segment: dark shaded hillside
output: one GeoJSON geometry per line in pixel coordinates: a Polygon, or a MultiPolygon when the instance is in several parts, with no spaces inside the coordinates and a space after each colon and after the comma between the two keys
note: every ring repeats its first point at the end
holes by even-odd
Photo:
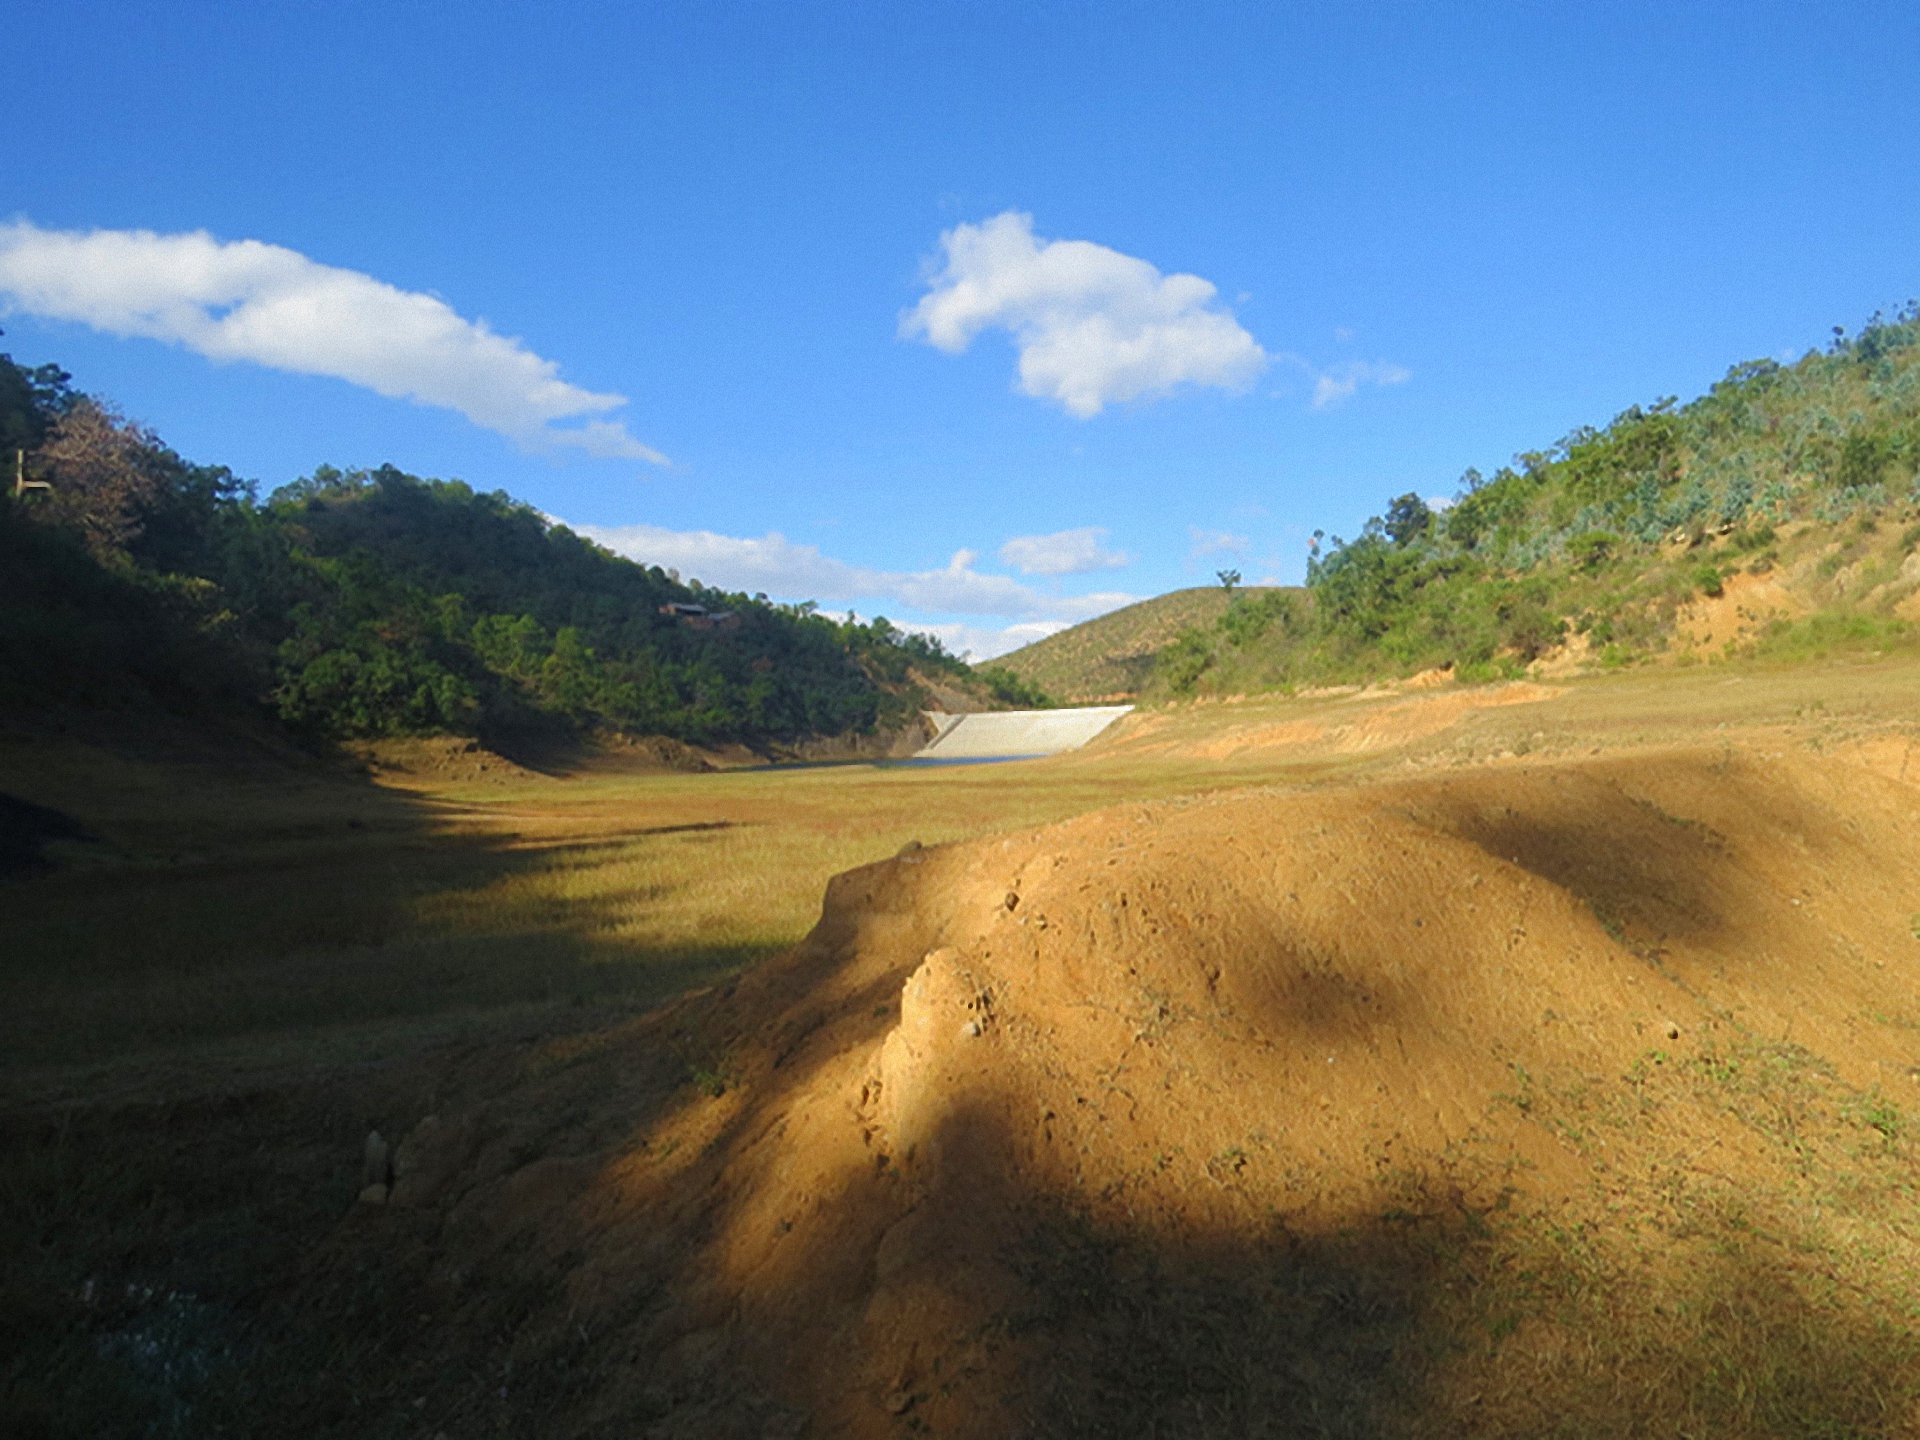
{"type": "MultiPolygon", "coordinates": [[[[869,729],[904,708],[882,684],[906,682],[906,666],[862,665],[865,654],[890,643],[886,633],[685,585],[593,545],[503,494],[479,495],[457,482],[422,481],[387,468],[369,475],[321,474],[276,496],[268,513],[317,572],[336,583],[335,603],[291,610],[291,632],[281,645],[283,712],[300,722],[310,714],[369,713],[356,729],[379,729],[378,695],[366,694],[385,668],[404,664],[434,696],[411,721],[443,728],[523,726],[549,717],[695,740],[789,738],[869,729]],[[718,621],[661,612],[668,605],[700,606],[718,621]]],[[[929,665],[946,658],[925,646],[929,665]]]]}
{"type": "Polygon", "coordinates": [[[27,455],[27,473],[44,486],[0,501],[0,570],[7,606],[0,618],[0,705],[160,706],[284,726],[312,738],[446,732],[500,741],[601,728],[701,742],[777,743],[890,729],[910,723],[931,682],[994,705],[998,690],[929,638],[901,632],[884,620],[837,622],[799,607],[693,586],[599,548],[504,493],[478,494],[459,481],[422,480],[389,467],[351,474],[324,467],[263,503],[225,468],[192,465],[49,369],[29,373],[0,360],[0,425],[27,455]]]}

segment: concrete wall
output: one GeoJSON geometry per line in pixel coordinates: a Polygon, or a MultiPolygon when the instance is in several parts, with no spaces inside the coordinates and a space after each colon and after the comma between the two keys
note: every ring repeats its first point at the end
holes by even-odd
{"type": "Polygon", "coordinates": [[[1046,710],[977,713],[958,716],[928,715],[936,730],[936,737],[913,758],[920,759],[982,759],[1049,755],[1080,748],[1133,708],[1125,705],[1046,710]]]}

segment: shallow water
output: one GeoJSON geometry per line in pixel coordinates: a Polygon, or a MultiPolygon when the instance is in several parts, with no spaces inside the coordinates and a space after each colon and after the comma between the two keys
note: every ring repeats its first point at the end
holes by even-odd
{"type": "Polygon", "coordinates": [[[914,768],[989,765],[1017,761],[1046,758],[1043,754],[978,756],[934,757],[913,757],[873,762],[877,768],[914,768]]]}

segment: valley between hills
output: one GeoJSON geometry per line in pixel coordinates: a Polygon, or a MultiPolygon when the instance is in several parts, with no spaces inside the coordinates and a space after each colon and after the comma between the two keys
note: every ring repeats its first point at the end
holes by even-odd
{"type": "Polygon", "coordinates": [[[728,591],[613,555],[510,497],[398,472],[319,470],[266,498],[222,468],[192,464],[48,367],[0,369],[20,483],[0,504],[0,574],[23,600],[0,608],[0,1211],[0,1413],[18,1435],[714,1437],[1920,1435],[1920,1135],[1920,318],[1911,308],[1793,363],[1742,364],[1695,402],[1637,406],[1434,500],[1402,494],[1352,540],[1318,536],[1304,588],[1221,583],[1128,607],[980,667],[899,626],[728,591]],[[1023,710],[1121,698],[1139,705],[1079,751],[993,765],[910,765],[933,711],[1023,710]]]}

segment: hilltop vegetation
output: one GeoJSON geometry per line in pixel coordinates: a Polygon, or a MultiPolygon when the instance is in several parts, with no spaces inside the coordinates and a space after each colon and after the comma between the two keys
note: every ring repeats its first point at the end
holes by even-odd
{"type": "Polygon", "coordinates": [[[996,662],[1000,667],[1069,704],[1091,704],[1131,698],[1152,678],[1157,655],[1185,630],[1210,627],[1227,609],[1232,597],[1218,587],[1199,587],[1175,591],[1116,610],[1021,648],[996,662]]]}
{"type": "Polygon", "coordinates": [[[0,617],[0,704],[162,705],[176,710],[264,716],[309,739],[443,733],[501,739],[603,728],[703,742],[765,743],[882,730],[907,724],[935,684],[985,707],[1033,698],[1011,675],[978,676],[931,638],[902,632],[881,617],[864,623],[710,588],[611,554],[504,493],[480,494],[461,482],[420,479],[390,467],[346,473],[325,466],[262,501],[225,467],[193,465],[102,403],[75,391],[57,366],[25,371],[0,357],[0,433],[52,487],[0,501],[0,567],[12,592],[0,617]]]}
{"type": "Polygon", "coordinates": [[[1752,589],[1766,576],[1767,603],[1755,603],[1732,648],[1747,653],[1895,643],[1910,633],[1909,599],[1920,586],[1920,526],[1920,311],[1911,306],[1790,365],[1766,359],[1736,366],[1705,395],[1683,407],[1670,398],[1628,409],[1602,429],[1584,428],[1487,476],[1470,469],[1445,507],[1403,494],[1350,541],[1332,536],[1310,562],[1307,591],[1242,593],[1210,623],[1192,625],[1157,654],[1147,693],[1173,696],[1372,680],[1449,666],[1460,678],[1497,679],[1553,655],[1607,667],[1727,651],[1724,637],[1704,652],[1687,627],[1705,603],[1752,589]]]}

